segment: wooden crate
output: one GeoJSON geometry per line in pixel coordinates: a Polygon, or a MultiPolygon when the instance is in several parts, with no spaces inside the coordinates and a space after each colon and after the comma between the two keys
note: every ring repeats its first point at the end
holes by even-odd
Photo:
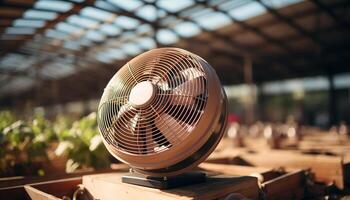
{"type": "MultiPolygon", "coordinates": [[[[69,185],[70,180],[79,179],[84,175],[93,174],[112,172],[126,172],[129,167],[124,164],[112,164],[111,169],[105,169],[94,171],[86,171],[68,174],[62,175],[55,175],[39,177],[16,177],[0,178],[0,199],[6,199],[17,200],[30,199],[25,189],[25,186],[30,189],[33,188],[32,191],[39,190],[40,192],[40,186],[55,183],[55,181],[63,181],[67,180],[69,185]]],[[[52,188],[52,191],[49,191],[50,194],[56,194],[54,188],[52,188]]],[[[74,184],[74,189],[76,186],[74,184]]]]}
{"type": "Polygon", "coordinates": [[[257,176],[261,183],[262,192],[262,196],[266,199],[302,199],[305,197],[306,179],[306,171],[302,170],[295,170],[288,172],[284,172],[264,167],[257,167],[237,165],[227,164],[203,163],[198,167],[210,171],[219,172],[223,174],[234,175],[246,175],[257,176]]]}
{"type": "Polygon", "coordinates": [[[103,200],[126,199],[146,199],[155,200],[159,199],[163,200],[182,199],[223,199],[231,194],[237,194],[252,199],[258,199],[259,195],[259,191],[257,179],[255,177],[245,176],[209,175],[205,183],[171,189],[166,190],[162,190],[127,184],[121,182],[121,176],[124,174],[118,173],[114,173],[112,174],[92,175],[83,177],[83,184],[91,194],[95,198],[103,200]]]}
{"type": "Polygon", "coordinates": [[[278,168],[282,167],[286,169],[311,169],[311,172],[315,174],[316,180],[322,182],[327,183],[335,183],[337,187],[341,189],[345,189],[345,180],[349,169],[348,164],[344,162],[344,158],[342,156],[314,155],[304,154],[298,151],[276,150],[266,150],[259,152],[250,152],[246,150],[242,149],[228,149],[224,151],[213,155],[208,158],[206,162],[215,163],[230,164],[234,164],[250,166],[264,167],[271,168],[278,168]]]}
{"type": "Polygon", "coordinates": [[[63,179],[59,180],[44,182],[28,185],[24,186],[25,189],[27,193],[32,200],[55,200],[64,199],[64,197],[72,197],[74,192],[77,188],[77,185],[82,183],[82,179],[81,177],[77,177],[75,178],[63,179]]]}

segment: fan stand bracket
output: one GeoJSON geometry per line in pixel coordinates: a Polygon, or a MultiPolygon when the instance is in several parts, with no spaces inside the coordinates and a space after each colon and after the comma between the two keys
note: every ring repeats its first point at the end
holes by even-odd
{"type": "Polygon", "coordinates": [[[166,177],[155,177],[149,176],[135,172],[130,171],[129,174],[122,176],[122,182],[124,183],[136,185],[153,188],[160,189],[168,189],[180,187],[197,184],[202,183],[206,181],[206,174],[202,172],[196,172],[198,171],[184,173],[176,176],[166,177]]]}

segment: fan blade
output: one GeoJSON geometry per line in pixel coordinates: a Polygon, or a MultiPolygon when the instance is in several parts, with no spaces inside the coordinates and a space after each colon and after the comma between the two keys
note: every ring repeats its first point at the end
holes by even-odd
{"type": "Polygon", "coordinates": [[[189,126],[184,124],[182,124],[170,115],[166,114],[162,114],[162,115],[156,118],[155,120],[155,124],[161,133],[167,140],[171,144],[177,143],[179,139],[177,134],[181,134],[187,132],[189,132],[189,126]]]}
{"type": "Polygon", "coordinates": [[[206,87],[205,85],[205,81],[204,77],[196,77],[196,78],[189,80],[175,88],[173,91],[171,97],[172,95],[171,101],[173,105],[193,105],[195,101],[195,97],[200,95],[205,92],[206,87]]]}
{"type": "Polygon", "coordinates": [[[177,105],[170,105],[165,112],[169,115],[171,116],[178,121],[184,122],[185,123],[189,125],[193,125],[199,119],[202,114],[203,106],[204,105],[203,102],[195,102],[197,103],[193,106],[177,105]]]}

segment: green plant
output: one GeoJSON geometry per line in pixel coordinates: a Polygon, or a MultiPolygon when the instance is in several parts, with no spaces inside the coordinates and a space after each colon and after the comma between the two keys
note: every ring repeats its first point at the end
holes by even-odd
{"type": "Polygon", "coordinates": [[[34,115],[31,119],[15,121],[16,117],[12,113],[8,112],[0,112],[0,128],[1,132],[0,137],[0,176],[23,175],[43,175],[45,167],[54,163],[49,162],[56,159],[60,159],[66,162],[66,171],[71,172],[78,169],[91,168],[99,168],[108,167],[110,163],[109,155],[103,144],[97,128],[96,113],[93,113],[74,122],[69,116],[57,116],[55,120],[51,121],[45,119],[43,115],[34,115]]]}
{"type": "Polygon", "coordinates": [[[1,175],[13,175],[34,174],[38,174],[42,172],[41,167],[39,163],[47,160],[46,149],[45,133],[37,132],[38,126],[36,123],[30,123],[20,120],[13,123],[9,126],[3,129],[2,134],[1,149],[1,175]]]}
{"type": "Polygon", "coordinates": [[[68,153],[68,158],[66,170],[67,172],[71,172],[77,169],[82,168],[89,168],[87,167],[99,168],[108,167],[110,163],[109,155],[103,144],[97,128],[96,113],[94,112],[87,116],[77,121],[75,121],[69,131],[61,131],[59,138],[60,142],[56,150],[56,155],[60,155],[63,153],[68,153]]]}

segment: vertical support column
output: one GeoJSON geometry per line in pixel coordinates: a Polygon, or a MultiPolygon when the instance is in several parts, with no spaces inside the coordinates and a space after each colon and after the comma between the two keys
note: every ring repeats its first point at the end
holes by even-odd
{"type": "Polygon", "coordinates": [[[247,102],[245,102],[245,120],[247,124],[252,124],[254,121],[254,105],[255,95],[253,89],[253,77],[252,60],[250,56],[245,56],[244,59],[244,69],[243,67],[244,74],[244,78],[245,82],[249,87],[249,94],[250,98],[247,98],[247,102]]]}
{"type": "Polygon", "coordinates": [[[331,70],[328,70],[328,75],[327,73],[329,85],[328,98],[328,108],[329,122],[329,126],[331,126],[337,123],[338,120],[337,119],[338,115],[336,105],[336,92],[334,82],[334,75],[331,70]]]}
{"type": "Polygon", "coordinates": [[[263,85],[262,83],[258,83],[257,86],[257,94],[256,101],[257,105],[258,120],[256,117],[255,120],[266,121],[267,119],[264,113],[265,109],[265,102],[266,98],[264,93],[263,90],[263,85]]]}

